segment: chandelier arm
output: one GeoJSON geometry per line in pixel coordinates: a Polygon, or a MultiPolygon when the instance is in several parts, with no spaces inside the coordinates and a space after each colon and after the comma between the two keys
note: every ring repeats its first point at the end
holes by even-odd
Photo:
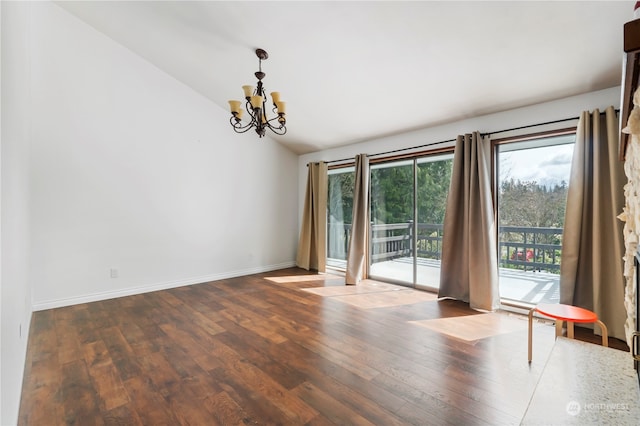
{"type": "Polygon", "coordinates": [[[251,118],[249,125],[255,125],[260,122],[261,117],[256,112],[251,104],[249,100],[247,100],[245,107],[246,110],[251,118]]]}
{"type": "Polygon", "coordinates": [[[235,128],[233,128],[236,133],[245,133],[249,131],[253,127],[249,126],[248,127],[240,128],[233,127],[235,128]]]}
{"type": "MultiPolygon", "coordinates": [[[[283,125],[279,120],[280,117],[278,116],[276,116],[266,121],[266,123],[270,123],[274,121],[278,121],[279,125],[278,127],[283,127],[283,125]]],[[[269,124],[270,127],[274,127],[276,126],[272,126],[274,125],[269,124]]]]}
{"type": "Polygon", "coordinates": [[[248,101],[247,99],[245,107],[246,110],[252,118],[255,118],[255,115],[253,111],[254,111],[252,106],[249,99],[248,101]]]}
{"type": "Polygon", "coordinates": [[[253,122],[246,124],[248,125],[242,126],[239,122],[235,121],[235,117],[233,115],[230,119],[230,123],[232,126],[235,132],[240,133],[244,133],[251,129],[252,125],[253,122]]]}
{"type": "Polygon", "coordinates": [[[268,126],[271,131],[277,135],[283,136],[282,135],[286,134],[287,130],[286,127],[282,126],[277,128],[272,126],[268,126]]]}
{"type": "Polygon", "coordinates": [[[276,118],[270,120],[266,122],[266,127],[267,127],[273,132],[278,135],[283,135],[285,134],[287,130],[285,125],[281,123],[277,127],[271,124],[270,121],[276,120],[277,116],[276,118]]]}
{"type": "Polygon", "coordinates": [[[236,121],[234,116],[232,115],[230,119],[230,123],[234,129],[239,130],[243,130],[239,133],[243,133],[243,132],[248,130],[254,126],[255,126],[255,122],[256,122],[253,115],[250,115],[251,119],[248,123],[243,126],[240,121],[236,121]]]}

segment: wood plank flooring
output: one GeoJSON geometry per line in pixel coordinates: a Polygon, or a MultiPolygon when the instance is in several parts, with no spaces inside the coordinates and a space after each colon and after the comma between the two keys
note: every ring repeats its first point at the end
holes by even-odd
{"type": "Polygon", "coordinates": [[[534,334],[534,362],[528,365],[526,328],[473,341],[465,341],[409,322],[478,314],[460,302],[421,299],[416,303],[385,307],[363,308],[301,289],[344,285],[343,277],[316,275],[296,268],[33,313],[19,418],[19,425],[325,425],[330,424],[373,425],[479,425],[518,424],[522,418],[554,339],[551,325],[539,325],[534,334]]]}

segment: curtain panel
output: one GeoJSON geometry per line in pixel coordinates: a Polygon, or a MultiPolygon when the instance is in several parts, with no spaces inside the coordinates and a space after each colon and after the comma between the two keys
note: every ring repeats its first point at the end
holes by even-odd
{"type": "Polygon", "coordinates": [[[478,132],[457,137],[453,163],[452,175],[444,221],[439,297],[447,297],[468,302],[471,308],[488,311],[493,311],[499,307],[496,219],[492,197],[490,170],[490,142],[489,137],[482,138],[478,132]]]}
{"type": "Polygon", "coordinates": [[[347,263],[345,281],[347,285],[354,285],[368,276],[368,261],[367,256],[369,245],[369,224],[370,220],[369,203],[369,160],[366,154],[358,154],[355,159],[355,181],[353,203],[352,226],[347,256],[347,263]]]}
{"type": "Polygon", "coordinates": [[[328,167],[326,162],[308,163],[308,176],[301,228],[296,262],[298,266],[307,270],[313,269],[322,272],[326,271],[327,211],[328,167]]]}
{"type": "Polygon", "coordinates": [[[618,158],[618,122],[613,105],[602,114],[597,109],[592,113],[582,112],[578,125],[569,183],[562,246],[560,289],[560,302],[593,310],[606,325],[611,336],[625,340],[624,326],[625,322],[623,260],[624,247],[622,222],[617,219],[618,212],[623,211],[625,178],[623,164],[618,158]]]}

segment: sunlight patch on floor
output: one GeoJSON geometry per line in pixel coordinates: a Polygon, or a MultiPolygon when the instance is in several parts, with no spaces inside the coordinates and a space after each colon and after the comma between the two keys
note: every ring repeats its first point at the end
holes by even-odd
{"type": "Polygon", "coordinates": [[[374,293],[338,296],[332,298],[356,307],[365,309],[378,308],[382,308],[419,303],[429,301],[436,301],[438,297],[434,294],[416,290],[406,289],[408,290],[396,290],[374,293]]]}
{"type": "Polygon", "coordinates": [[[412,304],[427,301],[432,301],[438,299],[435,294],[411,289],[406,287],[370,280],[363,280],[358,285],[307,288],[302,290],[345,303],[362,309],[380,308],[412,304]]]}
{"type": "Polygon", "coordinates": [[[328,274],[315,274],[313,275],[301,275],[285,276],[281,276],[265,277],[266,280],[271,281],[277,283],[293,283],[300,282],[317,281],[336,280],[340,279],[344,280],[344,278],[338,275],[328,274]]]}
{"type": "MultiPolygon", "coordinates": [[[[445,318],[415,321],[409,321],[409,323],[430,329],[434,331],[442,333],[452,337],[467,341],[473,341],[497,335],[520,331],[526,331],[528,326],[528,322],[526,317],[521,318],[516,316],[498,313],[486,313],[473,315],[445,318]]],[[[534,323],[534,327],[540,326],[534,323]]]]}
{"type": "Polygon", "coordinates": [[[356,285],[349,285],[326,287],[305,288],[304,290],[321,296],[330,297],[344,295],[360,294],[404,290],[411,290],[406,287],[370,280],[363,280],[356,285]]]}

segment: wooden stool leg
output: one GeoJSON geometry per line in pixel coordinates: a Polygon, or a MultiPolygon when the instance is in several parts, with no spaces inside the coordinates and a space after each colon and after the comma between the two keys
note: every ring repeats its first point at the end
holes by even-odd
{"type": "Polygon", "coordinates": [[[602,346],[607,347],[608,347],[608,332],[607,328],[603,322],[598,319],[596,322],[598,323],[601,329],[602,337],[602,346]]]}
{"type": "Polygon", "coordinates": [[[535,308],[531,308],[529,312],[528,317],[528,362],[531,363],[532,359],[532,327],[533,315],[535,308]]]}
{"type": "Polygon", "coordinates": [[[571,339],[575,338],[574,337],[574,323],[571,321],[567,321],[567,337],[571,339]]]}
{"type": "Polygon", "coordinates": [[[556,319],[555,325],[556,329],[556,337],[562,336],[563,322],[562,320],[556,319]]]}

